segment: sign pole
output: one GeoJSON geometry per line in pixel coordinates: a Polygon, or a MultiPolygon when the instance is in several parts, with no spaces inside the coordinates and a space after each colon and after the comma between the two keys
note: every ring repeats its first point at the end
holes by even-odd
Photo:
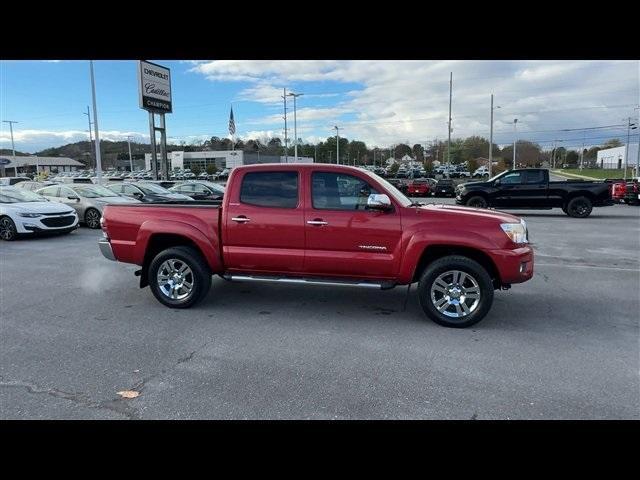
{"type": "Polygon", "coordinates": [[[168,167],[168,161],[166,147],[166,137],[165,118],[165,114],[160,114],[161,136],[161,143],[160,148],[161,154],[162,176],[164,180],[169,180],[168,167]]]}
{"type": "Polygon", "coordinates": [[[166,141],[165,114],[172,113],[172,103],[170,69],[147,61],[139,60],[138,65],[139,99],[139,106],[149,112],[150,139],[152,163],[152,172],[154,180],[158,180],[158,171],[160,167],[161,174],[165,179],[169,179],[169,168],[167,156],[166,141]],[[159,168],[158,163],[156,131],[161,131],[160,150],[161,157],[159,168]],[[155,113],[160,115],[160,126],[156,128],[155,121],[155,113]]]}
{"type": "Polygon", "coordinates": [[[149,113],[150,131],[151,158],[152,174],[154,180],[158,180],[157,158],[156,147],[155,128],[154,117],[154,113],[150,111],[149,113]]]}

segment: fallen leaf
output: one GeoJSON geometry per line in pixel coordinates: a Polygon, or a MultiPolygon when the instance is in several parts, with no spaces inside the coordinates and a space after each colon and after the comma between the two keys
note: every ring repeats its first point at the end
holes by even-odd
{"type": "Polygon", "coordinates": [[[139,392],[131,390],[127,390],[123,391],[117,392],[117,394],[126,399],[132,399],[137,397],[141,394],[139,392]]]}

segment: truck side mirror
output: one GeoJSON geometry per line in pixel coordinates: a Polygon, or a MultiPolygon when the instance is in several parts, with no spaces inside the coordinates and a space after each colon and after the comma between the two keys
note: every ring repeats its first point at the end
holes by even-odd
{"type": "Polygon", "coordinates": [[[391,202],[387,194],[370,194],[367,201],[367,206],[369,209],[386,211],[391,209],[391,202]]]}

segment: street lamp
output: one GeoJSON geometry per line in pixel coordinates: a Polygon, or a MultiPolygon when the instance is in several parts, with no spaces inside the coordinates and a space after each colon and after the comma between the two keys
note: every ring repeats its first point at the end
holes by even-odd
{"type": "Polygon", "coordinates": [[[131,136],[127,136],[128,147],[130,166],[130,170],[132,174],[133,172],[133,166],[131,150],[131,136]]]}
{"type": "Polygon", "coordinates": [[[493,102],[494,100],[494,96],[495,95],[491,94],[491,99],[490,134],[490,139],[488,164],[488,168],[489,178],[493,177],[492,176],[492,154],[493,134],[493,115],[494,109],[502,108],[499,106],[494,106],[493,102]]]}
{"type": "Polygon", "coordinates": [[[516,127],[518,119],[516,118],[515,117],[513,124],[514,122],[514,135],[513,154],[513,168],[515,171],[516,167],[516,152],[517,132],[517,127],[516,127]]]}
{"type": "Polygon", "coordinates": [[[304,95],[303,93],[298,93],[298,94],[291,92],[286,95],[288,96],[292,96],[294,101],[294,143],[294,151],[295,161],[297,164],[298,158],[297,147],[298,143],[297,128],[296,105],[296,101],[297,97],[304,95]]]}
{"type": "MultiPolygon", "coordinates": [[[[627,176],[628,162],[628,155],[630,144],[630,131],[634,129],[638,129],[636,124],[631,122],[631,117],[628,117],[628,122],[627,143],[625,149],[624,175],[623,176],[624,180],[626,181],[627,176]]],[[[639,144],[638,148],[640,149],[640,141],[639,144]]]]}
{"type": "Polygon", "coordinates": [[[339,128],[338,126],[334,126],[334,128],[336,131],[336,148],[337,162],[338,166],[340,164],[339,149],[339,128]]]}

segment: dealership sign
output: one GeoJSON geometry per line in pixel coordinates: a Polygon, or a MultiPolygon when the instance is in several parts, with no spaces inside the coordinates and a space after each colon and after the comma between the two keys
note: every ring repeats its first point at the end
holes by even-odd
{"type": "Polygon", "coordinates": [[[171,82],[170,69],[145,61],[139,61],[138,75],[139,85],[139,104],[140,108],[156,113],[172,113],[171,82]]]}

